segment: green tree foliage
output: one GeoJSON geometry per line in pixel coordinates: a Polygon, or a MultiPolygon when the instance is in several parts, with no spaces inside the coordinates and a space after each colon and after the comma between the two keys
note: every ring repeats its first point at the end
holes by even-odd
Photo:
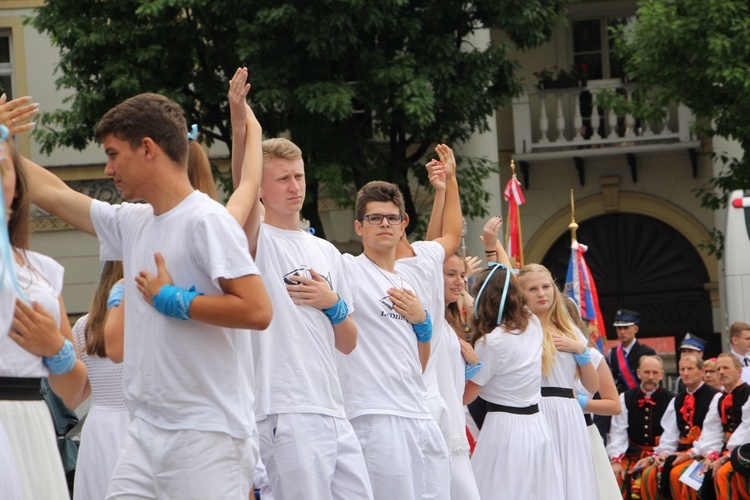
{"type": "MultiPolygon", "coordinates": [[[[287,131],[304,152],[308,173],[306,216],[320,228],[315,208],[320,185],[344,205],[356,189],[373,178],[395,182],[405,191],[408,213],[418,221],[408,179],[413,177],[426,184],[423,163],[436,141],[454,145],[487,128],[486,120],[496,108],[508,104],[521,87],[513,72],[519,64],[508,57],[510,45],[474,46],[469,39],[475,30],[486,28],[503,30],[518,49],[530,48],[547,40],[564,13],[564,0],[290,0],[282,2],[275,0],[48,0],[29,22],[40,31],[48,34],[61,51],[57,87],[73,90],[64,109],[45,114],[38,135],[47,153],[60,144],[83,149],[91,140],[97,121],[108,108],[135,94],[149,90],[170,96],[185,108],[189,122],[198,122],[207,141],[232,142],[226,98],[227,79],[240,64],[249,66],[252,103],[268,136],[287,131]]],[[[479,181],[494,167],[485,161],[464,162],[471,183],[462,182],[465,212],[470,216],[486,215],[486,196],[479,181]]]]}
{"type": "Polygon", "coordinates": [[[750,159],[747,154],[750,149],[750,38],[746,35],[750,29],[750,3],[746,0],[645,0],[639,3],[636,22],[615,33],[619,54],[624,58],[627,75],[647,88],[658,102],[682,102],[693,110],[700,119],[701,131],[707,134],[735,138],[741,145],[745,152],[742,158],[730,158],[720,154],[714,157],[726,166],[707,186],[697,191],[704,207],[716,209],[726,205],[728,194],[731,190],[750,187],[750,159]]]}

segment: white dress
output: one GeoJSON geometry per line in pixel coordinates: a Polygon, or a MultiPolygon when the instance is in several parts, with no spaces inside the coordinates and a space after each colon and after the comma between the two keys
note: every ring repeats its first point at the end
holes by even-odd
{"type": "MultiPolygon", "coordinates": [[[[489,412],[486,416],[480,437],[471,460],[481,498],[496,500],[506,499],[511,500],[546,500],[560,498],[563,485],[559,460],[547,421],[541,413],[522,415],[504,412],[489,412]]],[[[542,336],[541,325],[536,317],[532,316],[524,333],[510,333],[499,327],[478,341],[475,348],[484,367],[471,381],[481,386],[479,395],[488,402],[520,408],[538,404],[540,399],[542,336]]]]}
{"type": "MultiPolygon", "coordinates": [[[[565,483],[564,487],[565,495],[557,497],[569,500],[593,500],[597,499],[592,458],[588,432],[581,407],[576,398],[541,397],[540,408],[548,423],[561,460],[560,465],[565,483]]],[[[549,375],[542,377],[542,387],[575,388],[577,382],[575,377],[577,365],[573,354],[558,351],[549,375]]],[[[581,335],[580,340],[586,342],[581,335]]]]}
{"type": "MultiPolygon", "coordinates": [[[[608,456],[601,436],[596,425],[592,424],[587,427],[594,471],[597,500],[620,500],[622,495],[612,470],[611,463],[608,456]]],[[[604,358],[602,354],[596,349],[591,349],[592,365],[598,369],[599,365],[604,358]]],[[[587,394],[590,401],[593,397],[593,394],[589,393],[578,380],[577,383],[577,392],[587,394]]]]}
{"type": "Polygon", "coordinates": [[[78,351],[82,360],[86,366],[91,387],[90,408],[82,431],[81,442],[77,462],[74,491],[74,500],[96,500],[105,498],[110,479],[119,455],[119,451],[127,433],[130,417],[124,400],[122,364],[117,364],[108,359],[86,354],[84,331],[89,315],[85,315],[77,321],[73,328],[73,333],[78,351]]]}
{"type": "MultiPolygon", "coordinates": [[[[3,427],[13,453],[22,492],[20,498],[24,500],[68,500],[68,488],[59,452],[51,414],[45,402],[40,399],[35,401],[0,400],[0,423],[3,427]]],[[[60,321],[59,296],[61,292],[64,272],[63,267],[49,257],[30,251],[25,251],[28,262],[21,266],[16,263],[15,268],[20,291],[27,297],[36,301],[53,316],[56,322],[60,321]]],[[[0,337],[0,377],[19,378],[35,378],[46,377],[49,373],[41,358],[24,350],[5,334],[0,337]]],[[[8,471],[0,470],[0,481],[4,476],[8,471]]]]}

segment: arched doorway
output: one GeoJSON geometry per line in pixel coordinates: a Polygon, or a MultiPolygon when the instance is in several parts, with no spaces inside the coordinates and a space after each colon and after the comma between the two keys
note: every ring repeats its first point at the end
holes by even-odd
{"type": "MultiPolygon", "coordinates": [[[[640,214],[616,213],[592,217],[580,223],[578,240],[590,247],[585,256],[597,285],[602,312],[607,329],[608,339],[616,338],[612,323],[617,307],[624,307],[641,312],[640,337],[674,336],[677,343],[687,331],[709,341],[708,354],[722,352],[718,336],[713,334],[711,298],[704,285],[711,280],[699,252],[681,233],[658,219],[640,214]]],[[[570,234],[563,234],[548,250],[542,261],[550,270],[560,286],[564,283],[570,256],[570,234]]]]}

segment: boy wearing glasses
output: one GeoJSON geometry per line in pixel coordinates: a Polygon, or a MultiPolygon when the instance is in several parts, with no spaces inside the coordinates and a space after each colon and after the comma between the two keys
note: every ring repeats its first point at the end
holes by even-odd
{"type": "Polygon", "coordinates": [[[358,348],[348,356],[338,356],[340,375],[347,415],[361,443],[374,493],[375,499],[386,499],[397,493],[399,499],[450,498],[450,468],[447,448],[443,437],[425,402],[427,394],[422,374],[430,355],[430,341],[432,334],[432,319],[415,293],[415,284],[395,269],[397,246],[406,226],[403,197],[397,186],[376,180],[365,185],[357,194],[355,230],[362,239],[364,251],[359,257],[345,256],[349,276],[357,278],[351,280],[353,302],[356,308],[353,315],[359,329],[358,348]]]}
{"type": "MultiPolygon", "coordinates": [[[[262,142],[263,161],[260,194],[244,226],[250,250],[261,272],[276,312],[267,330],[254,337],[256,417],[260,439],[260,456],[266,468],[274,499],[320,498],[372,499],[372,492],[361,447],[346,416],[334,352],[348,355],[357,345],[357,327],[349,315],[353,308],[342,256],[332,244],[300,229],[300,212],[305,198],[305,172],[301,150],[289,140],[276,138],[262,142]]],[[[234,146],[245,145],[245,95],[230,95],[234,146]]],[[[244,155],[258,153],[235,147],[232,160],[235,183],[239,182],[244,155]]]]}

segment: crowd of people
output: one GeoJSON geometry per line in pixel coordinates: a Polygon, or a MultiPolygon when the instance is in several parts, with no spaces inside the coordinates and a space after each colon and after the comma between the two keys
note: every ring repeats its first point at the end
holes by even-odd
{"type": "Polygon", "coordinates": [[[450,147],[439,143],[426,169],[436,195],[424,241],[410,242],[405,235],[409,220],[399,187],[384,181],[369,182],[356,193],[354,229],[363,242],[361,255],[343,255],[331,244],[300,228],[306,185],[302,150],[287,138],[263,139],[261,126],[248,103],[248,70],[240,67],[229,81],[234,192],[225,205],[218,203],[207,159],[178,104],[159,94],[136,95],[107,112],[95,130],[107,156],[106,171],[128,202],[112,206],[73,190],[53,174],[19,154],[11,137],[29,130],[39,107],[25,98],[0,103],[0,158],[7,227],[4,238],[0,298],[0,499],[68,499],[68,490],[49,411],[40,392],[43,377],[71,409],[90,399],[74,483],[75,500],[150,498],[248,499],[258,487],[260,499],[541,499],[694,498],[747,498],[750,469],[750,389],[744,380],[750,348],[750,324],[731,325],[732,351],[704,363],[702,340],[688,334],[681,344],[680,381],[674,393],[662,387],[663,361],[637,339],[639,313],[621,309],[614,320],[620,344],[605,357],[593,346],[575,305],[560,292],[547,268],[535,263],[515,269],[498,238],[503,218],[491,217],[483,229],[486,268],[479,259],[459,255],[462,221],[455,157],[450,147]],[[63,268],[52,259],[28,249],[31,202],[99,240],[103,269],[88,313],[71,328],[62,299],[63,268]],[[698,486],[680,479],[697,471],[698,486]]]}

